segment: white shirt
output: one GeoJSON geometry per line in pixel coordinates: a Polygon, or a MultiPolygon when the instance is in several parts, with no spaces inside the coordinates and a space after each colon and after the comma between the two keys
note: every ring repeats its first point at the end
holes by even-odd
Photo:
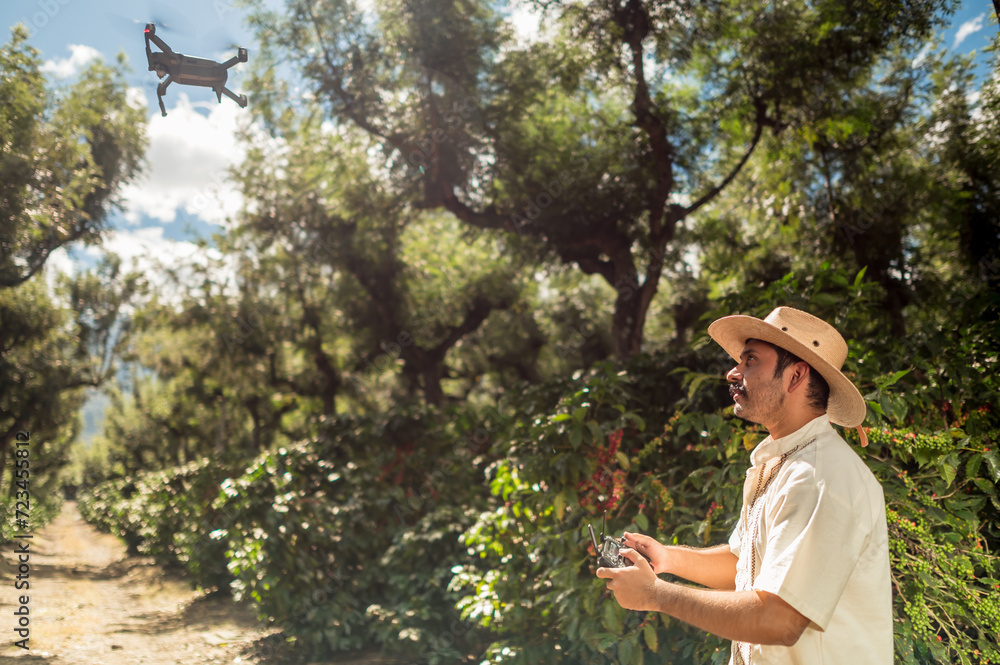
{"type": "MultiPolygon", "coordinates": [[[[893,658],[892,609],[887,526],[883,490],[867,466],[833,428],[825,414],[784,438],[764,440],[753,450],[745,484],[742,514],[729,543],[738,560],[737,591],[756,589],[776,594],[811,621],[794,646],[744,645],[752,664],[850,665],[891,665],[893,658]]],[[[730,663],[741,664],[740,643],[734,642],[730,663]]]]}

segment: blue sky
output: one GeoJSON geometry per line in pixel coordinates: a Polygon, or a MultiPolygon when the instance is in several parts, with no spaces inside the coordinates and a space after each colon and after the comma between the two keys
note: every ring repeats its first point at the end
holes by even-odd
{"type": "MultiPolygon", "coordinates": [[[[251,115],[226,97],[219,105],[210,89],[172,85],[165,97],[168,115],[161,118],[155,96],[157,77],[146,69],[143,28],[147,21],[157,22],[157,33],[177,52],[224,60],[235,53],[235,44],[247,47],[252,60],[255,49],[253,34],[244,26],[245,10],[233,7],[234,0],[177,0],[169,2],[110,0],[5,0],[0,5],[0,22],[9,28],[19,21],[27,24],[32,35],[30,41],[45,61],[45,71],[52,82],[69,80],[88,61],[99,56],[111,61],[120,51],[126,54],[134,71],[128,78],[134,100],[145,105],[150,116],[148,164],[144,178],[124,191],[124,211],[111,219],[113,229],[104,246],[141,264],[156,259],[170,264],[193,258],[197,248],[189,240],[221,230],[240,205],[239,195],[224,177],[226,168],[242,159],[244,151],[234,136],[234,129],[251,115]]],[[[997,29],[991,0],[966,1],[941,36],[943,44],[958,53],[982,52],[997,29]]],[[[513,21],[528,32],[537,21],[523,10],[514,12],[513,21]]],[[[240,93],[241,64],[229,70],[229,88],[240,93]]],[[[62,252],[51,259],[57,269],[72,269],[73,259],[62,252]]],[[[96,250],[71,255],[78,261],[89,263],[96,250]]],[[[269,7],[280,8],[284,0],[266,0],[269,7]]]]}

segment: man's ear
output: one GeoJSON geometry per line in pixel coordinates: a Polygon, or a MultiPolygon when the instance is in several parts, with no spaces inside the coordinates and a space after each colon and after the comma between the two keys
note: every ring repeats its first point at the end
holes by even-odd
{"type": "Polygon", "coordinates": [[[807,386],[809,381],[809,372],[812,371],[810,366],[804,361],[800,361],[789,367],[785,372],[790,374],[790,381],[787,388],[788,392],[793,392],[801,386],[807,386]]]}

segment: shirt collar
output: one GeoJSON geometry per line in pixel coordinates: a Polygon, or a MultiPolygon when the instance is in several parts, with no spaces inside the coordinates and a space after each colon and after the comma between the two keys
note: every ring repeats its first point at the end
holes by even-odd
{"type": "Polygon", "coordinates": [[[770,435],[755,447],[751,453],[751,465],[756,466],[764,464],[772,458],[780,456],[831,427],[828,413],[825,413],[810,421],[794,432],[778,439],[773,439],[770,435]]]}

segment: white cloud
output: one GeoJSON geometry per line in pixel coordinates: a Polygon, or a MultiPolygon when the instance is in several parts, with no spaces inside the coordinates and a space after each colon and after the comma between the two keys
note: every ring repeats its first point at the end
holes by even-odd
{"type": "Polygon", "coordinates": [[[148,108],[148,105],[145,91],[142,88],[131,86],[126,89],[126,102],[131,106],[138,109],[144,109],[148,108]]]}
{"type": "MultiPolygon", "coordinates": [[[[163,238],[164,229],[158,225],[129,230],[117,229],[110,231],[100,246],[85,248],[85,253],[96,259],[106,253],[114,253],[122,259],[122,265],[125,270],[136,270],[144,275],[162,302],[174,302],[179,295],[177,283],[167,277],[167,270],[173,271],[182,285],[198,283],[199,279],[192,268],[222,258],[222,254],[214,248],[203,249],[193,242],[171,240],[163,238]]],[[[228,283],[231,287],[235,282],[235,265],[232,259],[227,259],[220,271],[213,273],[213,282],[228,283]]]]}
{"type": "Polygon", "coordinates": [[[243,199],[227,172],[228,168],[243,160],[246,150],[236,136],[237,125],[245,119],[247,112],[225,97],[220,105],[217,101],[192,103],[186,93],[170,89],[167,94],[177,94],[175,104],[164,117],[154,110],[148,126],[149,147],[146,156],[146,171],[141,179],[125,188],[123,193],[125,216],[130,223],[137,224],[143,214],[165,222],[174,222],[180,212],[219,226],[238,212],[243,199]],[[198,108],[207,109],[207,116],[198,112],[198,108]]]}
{"type": "Polygon", "coordinates": [[[45,61],[41,67],[41,71],[59,78],[69,78],[77,73],[90,61],[102,57],[99,51],[89,46],[78,44],[70,44],[71,57],[62,59],[45,61]]]}
{"type": "Polygon", "coordinates": [[[78,266],[69,255],[65,247],[60,247],[53,251],[49,256],[45,264],[44,276],[50,293],[53,293],[57,284],[60,275],[72,275],[78,270],[78,266]]]}
{"type": "Polygon", "coordinates": [[[509,18],[509,20],[514,29],[517,41],[523,44],[531,43],[537,41],[540,37],[540,30],[542,15],[540,11],[533,6],[523,2],[515,2],[509,18]]]}
{"type": "Polygon", "coordinates": [[[952,48],[956,48],[969,36],[983,29],[984,21],[986,17],[985,12],[974,18],[965,22],[958,28],[952,48]]]}
{"type": "Polygon", "coordinates": [[[116,254],[127,264],[137,263],[137,267],[149,267],[154,260],[168,265],[189,259],[199,251],[198,246],[191,242],[163,240],[164,228],[157,225],[131,230],[114,229],[110,231],[100,246],[86,248],[86,253],[97,256],[107,251],[116,254]]]}

